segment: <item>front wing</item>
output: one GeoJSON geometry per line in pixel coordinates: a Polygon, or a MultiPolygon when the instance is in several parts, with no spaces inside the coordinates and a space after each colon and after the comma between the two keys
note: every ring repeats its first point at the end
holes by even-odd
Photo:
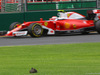
{"type": "MultiPolygon", "coordinates": [[[[12,32],[12,35],[10,36],[26,36],[28,33],[28,31],[15,31],[17,32],[12,32]]],[[[7,33],[8,35],[10,31],[8,31],[7,33]]]]}

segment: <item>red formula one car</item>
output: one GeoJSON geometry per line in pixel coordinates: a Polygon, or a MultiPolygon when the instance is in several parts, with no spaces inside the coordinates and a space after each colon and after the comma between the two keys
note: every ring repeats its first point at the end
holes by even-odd
{"type": "Polygon", "coordinates": [[[23,36],[28,34],[33,37],[39,37],[43,35],[52,35],[61,34],[74,33],[78,33],[78,32],[83,34],[87,34],[92,31],[98,31],[96,32],[100,33],[100,10],[96,9],[97,10],[91,10],[87,11],[88,16],[86,18],[85,16],[75,12],[65,12],[61,11],[58,13],[58,17],[56,16],[54,16],[48,20],[44,20],[41,18],[40,17],[40,21],[37,21],[25,22],[21,24],[17,22],[15,22],[11,24],[9,29],[11,30],[7,32],[6,36],[23,36]]]}

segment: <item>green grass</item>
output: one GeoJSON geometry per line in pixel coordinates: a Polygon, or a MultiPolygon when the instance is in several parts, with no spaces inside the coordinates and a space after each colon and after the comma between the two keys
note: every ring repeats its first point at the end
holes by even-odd
{"type": "Polygon", "coordinates": [[[0,75],[33,75],[29,73],[29,70],[33,67],[37,69],[38,73],[32,74],[35,75],[91,75],[89,74],[95,75],[99,75],[100,73],[100,43],[88,43],[84,44],[72,44],[54,45],[46,45],[28,46],[20,46],[4,47],[0,47],[0,75]]]}

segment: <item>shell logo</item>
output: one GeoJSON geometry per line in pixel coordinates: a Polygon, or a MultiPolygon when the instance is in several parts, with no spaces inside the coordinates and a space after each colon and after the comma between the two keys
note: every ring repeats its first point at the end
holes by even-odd
{"type": "Polygon", "coordinates": [[[47,26],[48,24],[48,22],[44,22],[44,25],[47,26]]]}
{"type": "Polygon", "coordinates": [[[78,27],[74,24],[73,23],[73,28],[76,29],[78,27]]]}
{"type": "Polygon", "coordinates": [[[65,25],[64,25],[66,29],[70,28],[70,24],[69,23],[65,23],[65,25]]]}

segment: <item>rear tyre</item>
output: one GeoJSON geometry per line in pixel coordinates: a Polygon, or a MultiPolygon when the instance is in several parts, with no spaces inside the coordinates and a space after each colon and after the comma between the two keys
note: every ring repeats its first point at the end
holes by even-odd
{"type": "Polygon", "coordinates": [[[11,24],[9,28],[9,32],[10,31],[17,27],[17,25],[18,25],[22,24],[18,22],[15,22],[11,24]]]}
{"type": "Polygon", "coordinates": [[[29,25],[31,26],[28,27],[28,33],[29,33],[31,37],[41,37],[43,34],[43,29],[41,25],[37,23],[33,23],[29,25]]]}
{"type": "Polygon", "coordinates": [[[96,22],[95,25],[96,30],[100,35],[100,20],[96,22]]]}

